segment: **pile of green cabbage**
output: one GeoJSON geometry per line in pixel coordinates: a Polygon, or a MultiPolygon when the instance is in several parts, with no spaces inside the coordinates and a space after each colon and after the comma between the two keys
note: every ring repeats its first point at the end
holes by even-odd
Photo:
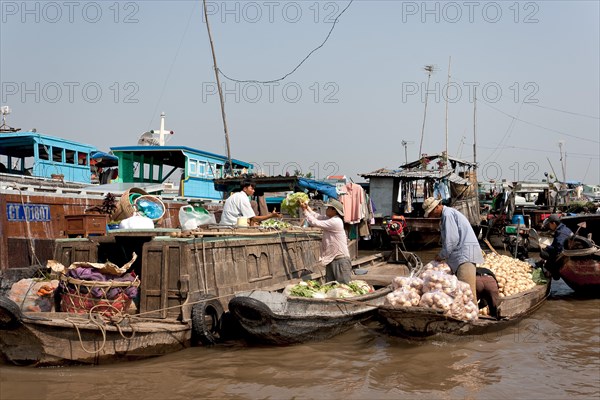
{"type": "Polygon", "coordinates": [[[299,217],[299,208],[301,203],[308,203],[310,197],[306,193],[300,192],[295,192],[297,193],[288,194],[281,204],[281,210],[286,213],[295,218],[299,217]]]}
{"type": "Polygon", "coordinates": [[[280,229],[278,230],[290,228],[292,225],[289,223],[281,220],[275,219],[267,219],[269,220],[262,221],[260,225],[262,227],[267,228],[280,229]]]}
{"type": "Polygon", "coordinates": [[[374,291],[374,288],[364,281],[360,280],[354,280],[349,282],[349,284],[342,284],[334,282],[321,285],[318,281],[311,280],[307,281],[303,281],[295,285],[288,285],[283,292],[288,296],[315,298],[345,298],[363,295],[374,291]]]}

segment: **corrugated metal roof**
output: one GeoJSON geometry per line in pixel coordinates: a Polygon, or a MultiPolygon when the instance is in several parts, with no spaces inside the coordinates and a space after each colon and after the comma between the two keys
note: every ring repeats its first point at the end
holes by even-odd
{"type": "Polygon", "coordinates": [[[453,183],[464,185],[470,185],[470,182],[466,179],[461,177],[449,170],[422,170],[418,169],[410,170],[396,170],[381,169],[368,173],[359,175],[366,178],[377,177],[383,177],[398,178],[404,180],[433,179],[433,180],[446,179],[453,183]]]}

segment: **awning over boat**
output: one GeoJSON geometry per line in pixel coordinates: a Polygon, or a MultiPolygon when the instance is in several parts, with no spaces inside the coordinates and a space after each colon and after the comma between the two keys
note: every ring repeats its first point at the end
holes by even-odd
{"type": "MultiPolygon", "coordinates": [[[[293,176],[289,177],[285,176],[276,176],[272,177],[248,177],[256,182],[256,192],[277,192],[315,190],[324,195],[337,199],[338,196],[334,185],[323,182],[305,178],[293,176]]],[[[214,185],[216,190],[227,193],[239,191],[241,183],[245,177],[235,177],[231,178],[214,179],[214,185]]]]}
{"type": "Polygon", "coordinates": [[[91,164],[95,165],[102,168],[118,166],[118,157],[111,154],[99,151],[95,151],[97,152],[92,153],[90,157],[91,161],[91,164]]]}
{"type": "Polygon", "coordinates": [[[331,198],[338,199],[338,195],[336,189],[336,187],[330,184],[310,179],[304,178],[298,178],[298,186],[301,188],[311,190],[315,190],[322,194],[326,195],[331,198]]]}

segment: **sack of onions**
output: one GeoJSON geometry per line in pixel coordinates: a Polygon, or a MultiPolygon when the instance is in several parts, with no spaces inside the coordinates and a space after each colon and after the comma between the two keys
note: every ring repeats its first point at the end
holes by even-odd
{"type": "Polygon", "coordinates": [[[392,288],[395,290],[404,287],[408,287],[413,289],[420,295],[422,292],[423,284],[423,280],[418,277],[414,277],[398,276],[393,279],[392,284],[392,288]]]}
{"type": "Polygon", "coordinates": [[[433,308],[445,311],[449,311],[453,301],[450,296],[440,291],[430,291],[423,294],[420,299],[419,306],[424,307],[433,308]]]}
{"type": "Polygon", "coordinates": [[[385,300],[385,304],[389,304],[393,307],[406,307],[415,306],[419,304],[420,300],[420,296],[415,290],[408,287],[402,287],[395,290],[387,295],[385,300]]]}

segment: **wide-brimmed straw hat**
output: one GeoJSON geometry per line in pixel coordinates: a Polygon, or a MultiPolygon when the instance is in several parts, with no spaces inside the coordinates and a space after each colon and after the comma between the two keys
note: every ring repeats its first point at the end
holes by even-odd
{"type": "Polygon", "coordinates": [[[441,201],[441,200],[437,199],[434,197],[428,197],[424,202],[422,206],[422,207],[425,212],[423,216],[428,217],[431,212],[438,206],[441,201]]]}
{"type": "Polygon", "coordinates": [[[333,207],[339,215],[343,217],[344,215],[343,204],[339,201],[331,198],[327,204],[328,207],[333,207]]]}

